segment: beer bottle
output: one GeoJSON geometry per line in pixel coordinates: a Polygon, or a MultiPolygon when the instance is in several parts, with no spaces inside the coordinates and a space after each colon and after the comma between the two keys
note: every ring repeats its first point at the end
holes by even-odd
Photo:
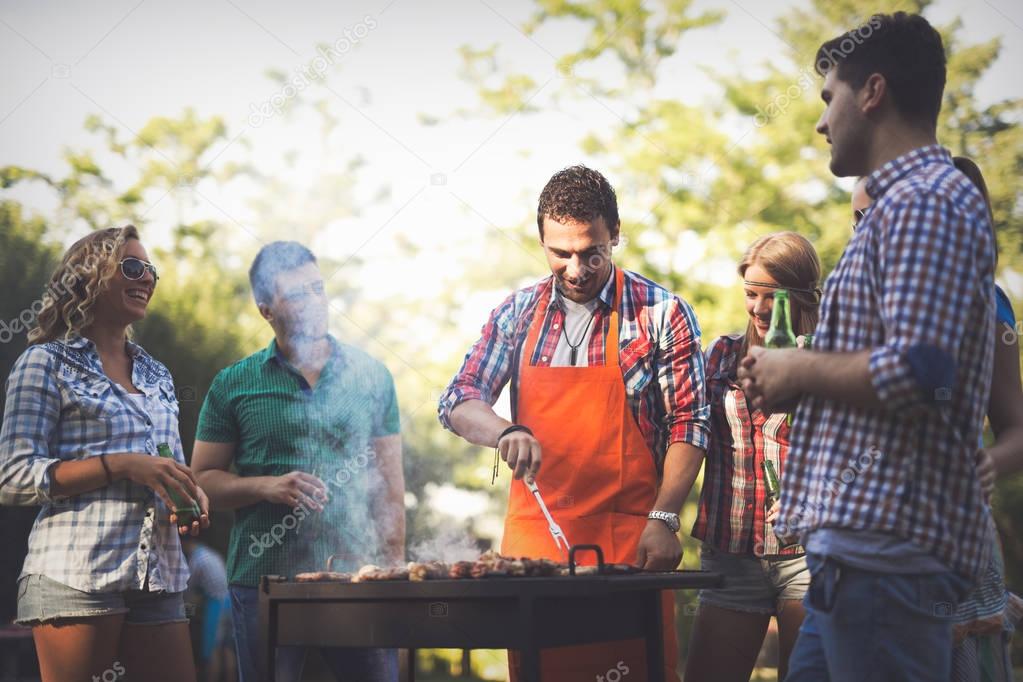
{"type": "MultiPolygon", "coordinates": [[[[201,511],[198,505],[195,501],[185,502],[178,493],[171,488],[168,488],[168,493],[173,503],[174,507],[173,511],[177,518],[177,525],[191,527],[192,523],[200,519],[201,511]]],[[[159,456],[173,460],[175,459],[174,455],[167,443],[160,443],[157,448],[159,456]]]]}
{"type": "Polygon", "coordinates": [[[764,340],[765,346],[769,348],[795,348],[797,344],[792,328],[791,318],[789,306],[788,291],[784,289],[780,289],[774,294],[771,323],[764,340]]]}
{"type": "MultiPolygon", "coordinates": [[[[780,489],[779,480],[773,462],[765,457],[762,463],[762,468],[765,491],[765,516],[780,498],[780,489]]],[[[764,543],[766,548],[767,539],[773,532],[773,523],[765,521],[765,532],[764,543]]]]}

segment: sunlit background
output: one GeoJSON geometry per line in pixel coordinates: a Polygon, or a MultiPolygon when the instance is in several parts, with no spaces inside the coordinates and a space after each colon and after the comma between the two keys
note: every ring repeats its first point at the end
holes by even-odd
{"type": "MultiPolygon", "coordinates": [[[[188,449],[203,396],[216,370],[267,344],[272,335],[251,304],[245,274],[255,251],[273,239],[299,239],[318,254],[331,296],[333,333],[384,361],[396,377],[403,416],[411,542],[428,540],[442,527],[458,527],[485,541],[498,541],[508,476],[489,486],[490,455],[441,430],[435,416],[437,399],[489,312],[511,290],[546,274],[536,237],[535,200],[552,172],[581,162],[604,171],[618,191],[625,240],[617,261],[666,285],[694,304],[707,342],[744,324],[735,260],[754,237],[785,228],[811,236],[830,270],[849,235],[848,180],[836,180],[828,173],[826,144],[812,129],[821,108],[812,61],[817,44],[881,11],[922,11],[944,34],[951,61],[939,139],[955,153],[976,157],[990,184],[1002,251],[998,276],[1019,311],[1023,297],[1023,225],[1021,221],[1023,5],[1007,0],[914,2],[624,1],[394,0],[284,3],[259,0],[117,1],[0,3],[0,247],[3,322],[15,320],[31,306],[62,247],[93,228],[135,222],[163,274],[149,317],[137,330],[140,341],[174,372],[182,403],[182,435],[188,449]]],[[[1023,485],[1002,482],[995,505],[1003,532],[1023,536],[1023,485]]],[[[1007,548],[1010,583],[1023,590],[1023,548],[1007,548]]],[[[4,375],[25,344],[22,333],[0,345],[4,375]]],[[[224,517],[211,537],[222,548],[231,519],[224,517]]],[[[699,566],[695,543],[687,543],[686,568],[699,566]]],[[[684,529],[695,513],[695,490],[684,514],[684,529]]]]}

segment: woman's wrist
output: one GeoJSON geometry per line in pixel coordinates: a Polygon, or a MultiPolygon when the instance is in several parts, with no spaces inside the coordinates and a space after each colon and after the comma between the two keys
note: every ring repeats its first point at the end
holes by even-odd
{"type": "Polygon", "coordinates": [[[104,456],[107,467],[114,482],[131,478],[130,473],[130,469],[131,461],[134,455],[127,453],[122,453],[118,454],[109,454],[104,456]]]}

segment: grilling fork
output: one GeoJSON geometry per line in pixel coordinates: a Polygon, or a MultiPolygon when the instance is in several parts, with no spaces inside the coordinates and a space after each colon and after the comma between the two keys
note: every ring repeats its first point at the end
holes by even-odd
{"type": "Polygon", "coordinates": [[[537,501],[540,508],[549,525],[549,531],[559,549],[563,552],[567,554],[571,546],[561,528],[555,521],[551,515],[535,482],[533,479],[526,479],[525,484],[532,493],[537,501]]]}

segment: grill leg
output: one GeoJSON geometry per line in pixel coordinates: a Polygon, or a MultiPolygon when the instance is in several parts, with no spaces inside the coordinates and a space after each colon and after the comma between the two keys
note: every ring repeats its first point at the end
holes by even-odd
{"type": "Polygon", "coordinates": [[[257,669],[261,668],[261,678],[269,682],[275,682],[275,675],[277,639],[276,605],[272,604],[268,593],[269,589],[267,576],[263,576],[260,581],[259,598],[259,636],[261,652],[263,656],[263,661],[257,661],[257,669]]]}
{"type": "MultiPolygon", "coordinates": [[[[540,653],[535,636],[536,629],[535,624],[535,614],[533,602],[531,598],[524,597],[519,599],[520,632],[526,633],[523,645],[520,651],[521,663],[522,682],[541,682],[540,659],[540,653]]],[[[553,680],[543,682],[559,682],[553,680]]]]}
{"type": "Polygon", "coordinates": [[[399,649],[399,679],[405,682],[415,682],[416,648],[410,648],[408,649],[399,649]]]}
{"type": "Polygon", "coordinates": [[[664,675],[664,657],[661,591],[653,590],[644,594],[644,599],[646,606],[647,615],[644,619],[648,678],[649,682],[665,682],[664,675]]]}

